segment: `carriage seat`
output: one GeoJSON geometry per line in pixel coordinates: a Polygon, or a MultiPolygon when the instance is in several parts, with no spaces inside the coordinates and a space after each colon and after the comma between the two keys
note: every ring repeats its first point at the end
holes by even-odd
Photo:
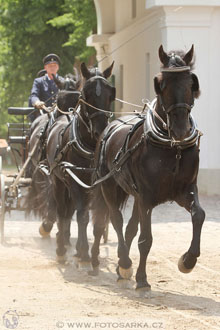
{"type": "Polygon", "coordinates": [[[18,144],[25,145],[27,142],[27,136],[9,136],[8,141],[9,145],[12,144],[18,144]]]}

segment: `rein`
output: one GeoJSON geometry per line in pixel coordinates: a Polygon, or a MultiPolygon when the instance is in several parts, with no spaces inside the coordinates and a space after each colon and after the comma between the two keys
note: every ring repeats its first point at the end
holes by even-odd
{"type": "MultiPolygon", "coordinates": [[[[113,116],[114,112],[113,112],[106,110],[101,109],[94,106],[85,101],[83,98],[80,98],[79,103],[83,103],[88,106],[96,110],[102,112],[99,114],[103,113],[109,118],[113,116]]],[[[99,115],[98,113],[97,114],[93,114],[89,117],[91,118],[93,118],[97,115],[99,115]]]]}
{"type": "Polygon", "coordinates": [[[151,110],[153,114],[154,112],[155,117],[157,117],[157,118],[162,124],[164,129],[168,130],[168,128],[167,124],[159,115],[156,111],[155,109],[157,100],[156,98],[150,103],[147,99],[147,106],[149,110],[150,108],[150,112],[151,110]]]}

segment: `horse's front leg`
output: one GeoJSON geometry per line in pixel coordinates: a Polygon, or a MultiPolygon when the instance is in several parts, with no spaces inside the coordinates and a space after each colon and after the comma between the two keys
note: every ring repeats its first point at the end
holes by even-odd
{"type": "Polygon", "coordinates": [[[54,199],[52,194],[50,193],[48,197],[48,208],[46,216],[45,216],[41,225],[39,229],[39,232],[42,237],[49,237],[50,235],[50,233],[53,227],[53,225],[56,221],[57,212],[56,209],[56,203],[54,199]]]}
{"type": "Polygon", "coordinates": [[[140,235],[138,241],[138,245],[140,256],[139,264],[136,275],[136,283],[137,281],[136,289],[139,290],[141,289],[145,291],[149,291],[151,287],[147,281],[146,268],[146,264],[148,255],[152,245],[152,241],[151,220],[152,208],[150,207],[146,209],[146,208],[143,204],[143,203],[139,205],[140,225],[140,235]]]}
{"type": "Polygon", "coordinates": [[[60,263],[64,263],[67,259],[66,253],[67,249],[71,244],[70,243],[70,229],[72,216],[73,212],[71,208],[69,206],[70,212],[65,212],[62,206],[64,205],[59,205],[57,209],[58,219],[57,223],[58,231],[56,237],[57,235],[57,251],[56,249],[57,257],[57,261],[60,263]]]}
{"type": "Polygon", "coordinates": [[[127,280],[130,279],[133,273],[132,266],[132,262],[130,258],[129,257],[129,249],[126,244],[123,234],[123,218],[121,213],[119,209],[118,209],[113,206],[113,207],[109,208],[109,212],[112,224],[117,234],[118,240],[118,259],[119,257],[118,263],[117,272],[119,276],[118,280],[125,279],[127,280]]]}
{"type": "Polygon", "coordinates": [[[99,274],[99,264],[100,242],[107,224],[109,220],[109,217],[108,208],[104,198],[102,190],[101,185],[97,185],[93,191],[92,204],[92,209],[93,229],[94,241],[91,250],[91,261],[93,269],[89,274],[95,276],[99,274]]]}
{"type": "Polygon", "coordinates": [[[119,280],[123,279],[128,280],[131,278],[133,272],[132,267],[132,262],[129,256],[129,250],[126,244],[123,233],[123,218],[122,214],[120,210],[120,205],[126,197],[126,195],[124,191],[112,181],[110,182],[113,184],[103,184],[103,188],[102,190],[105,201],[109,211],[109,216],[111,220],[113,226],[116,232],[118,240],[118,259],[119,257],[117,271],[119,278],[119,280]],[[121,202],[119,196],[123,196],[121,202]]]}
{"type": "Polygon", "coordinates": [[[129,252],[133,240],[137,233],[138,229],[139,220],[138,207],[138,203],[135,201],[133,206],[132,215],[128,222],[127,227],[126,225],[125,237],[126,245],[127,245],[129,252]]]}
{"type": "Polygon", "coordinates": [[[60,217],[58,217],[57,225],[58,229],[58,231],[56,235],[57,245],[56,253],[57,255],[57,261],[60,263],[64,263],[66,260],[66,251],[67,251],[65,247],[65,227],[64,218],[60,217]]]}
{"type": "Polygon", "coordinates": [[[189,273],[194,267],[197,261],[197,259],[200,255],[200,243],[202,226],[205,218],[205,213],[200,205],[198,197],[198,192],[197,185],[195,184],[190,186],[186,193],[180,201],[177,201],[180,205],[185,207],[191,214],[193,229],[192,239],[191,244],[189,249],[180,259],[178,263],[178,267],[181,272],[185,273],[189,273]]]}
{"type": "Polygon", "coordinates": [[[77,252],[76,256],[78,259],[78,267],[82,269],[91,269],[90,258],[88,251],[89,251],[89,247],[87,235],[87,228],[89,221],[89,213],[86,205],[81,206],[84,208],[77,210],[77,216],[78,232],[78,236],[76,246],[76,250],[77,252]]]}
{"type": "Polygon", "coordinates": [[[56,235],[57,247],[56,251],[57,257],[57,261],[63,264],[66,260],[66,256],[65,237],[66,233],[70,226],[71,216],[73,214],[71,205],[67,188],[65,186],[62,181],[61,181],[56,177],[54,177],[53,192],[54,199],[56,203],[57,215],[57,223],[58,231],[56,235]]]}

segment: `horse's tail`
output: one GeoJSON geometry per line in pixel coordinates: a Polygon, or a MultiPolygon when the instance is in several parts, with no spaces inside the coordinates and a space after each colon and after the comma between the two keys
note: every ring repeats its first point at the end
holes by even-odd
{"type": "Polygon", "coordinates": [[[40,171],[38,167],[36,167],[32,177],[32,182],[30,186],[24,202],[26,211],[26,216],[28,216],[32,213],[36,216],[41,217],[39,218],[44,218],[48,211],[48,196],[50,196],[51,192],[51,185],[48,177],[40,171]]]}

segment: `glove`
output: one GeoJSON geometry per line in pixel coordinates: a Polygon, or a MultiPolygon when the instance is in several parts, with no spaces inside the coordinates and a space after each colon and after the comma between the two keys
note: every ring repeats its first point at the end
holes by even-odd
{"type": "Polygon", "coordinates": [[[38,109],[42,109],[45,105],[46,104],[42,101],[39,100],[35,102],[34,107],[38,109]]]}

